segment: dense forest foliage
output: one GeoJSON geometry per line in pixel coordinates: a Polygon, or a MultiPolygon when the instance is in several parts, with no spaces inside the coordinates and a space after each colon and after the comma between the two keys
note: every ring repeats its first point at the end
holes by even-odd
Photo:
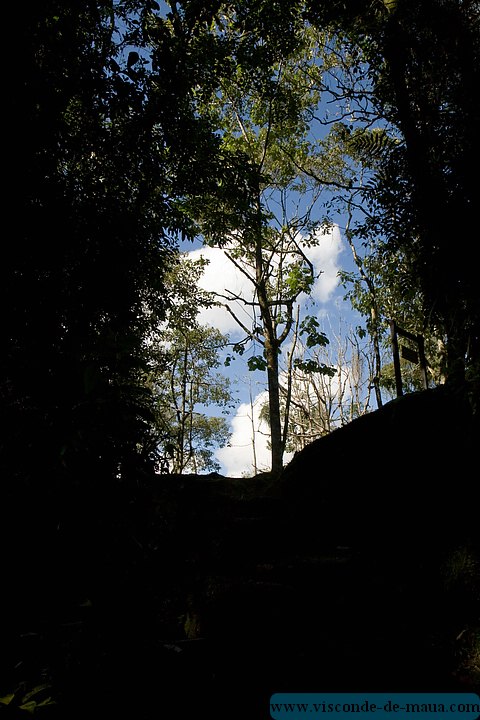
{"type": "MultiPolygon", "coordinates": [[[[84,0],[74,3],[44,0],[11,8],[7,30],[15,35],[17,50],[8,71],[6,244],[2,260],[3,353],[1,358],[2,468],[1,491],[4,595],[7,600],[2,633],[2,694],[5,707],[28,705],[27,692],[50,685],[52,697],[71,707],[91,658],[109,655],[115,633],[137,634],[149,624],[176,555],[161,543],[170,512],[168,501],[153,520],[149,499],[160,457],[167,453],[174,473],[216,470],[212,451],[229,434],[224,420],[193,413],[197,403],[227,407],[232,401],[229,386],[211,371],[220,368],[217,352],[229,339],[198,324],[198,310],[220,300],[196,288],[201,267],[184,264],[179,243],[195,240],[224,249],[252,286],[255,322],[231,351],[241,357],[248,341],[262,350],[249,358],[249,368],[267,373],[272,478],[280,476],[285,448],[295,447],[295,428],[317,424],[319,436],[332,428],[314,412],[304,420],[305,394],[281,376],[279,357],[287,337],[303,343],[303,354],[289,357],[287,367],[318,386],[336,370],[318,351],[328,342],[315,317],[297,318],[297,297],[310,291],[315,278],[306,248],[341,215],[344,219],[344,233],[353,250],[357,271],[342,277],[349,299],[365,319],[364,331],[373,349],[370,385],[377,393],[392,380],[379,358],[392,317],[428,342],[431,384],[451,386],[478,413],[480,370],[480,305],[475,262],[480,52],[479,7],[474,0],[320,2],[251,0],[227,3],[84,0]],[[94,601],[100,609],[85,662],[85,643],[60,635],[56,623],[80,622],[94,601]],[[283,216],[273,216],[271,197],[302,199],[302,213],[285,202],[283,216]],[[24,649],[30,635],[48,637],[47,650],[24,649]]],[[[27,709],[55,713],[58,707],[33,694],[27,709]]]]}

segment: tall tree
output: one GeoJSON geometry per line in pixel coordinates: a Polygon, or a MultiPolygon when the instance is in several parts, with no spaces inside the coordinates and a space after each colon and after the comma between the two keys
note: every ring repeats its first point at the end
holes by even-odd
{"type": "Polygon", "coordinates": [[[215,301],[211,293],[201,291],[198,282],[204,267],[204,260],[192,261],[181,255],[166,277],[171,306],[151,345],[149,382],[155,401],[156,440],[158,451],[173,473],[200,472],[207,470],[220,470],[220,465],[215,460],[213,452],[215,448],[226,444],[229,434],[227,420],[211,413],[211,408],[224,409],[232,406],[233,398],[229,379],[217,371],[222,363],[220,353],[228,344],[229,338],[214,328],[200,324],[198,316],[201,310],[210,307],[215,301]]]}
{"type": "Polygon", "coordinates": [[[162,333],[166,346],[159,373],[152,376],[152,389],[155,396],[157,424],[160,443],[159,450],[170,461],[170,468],[173,473],[198,472],[221,469],[219,463],[215,461],[213,453],[215,448],[225,446],[229,435],[228,424],[225,418],[211,413],[210,407],[222,408],[231,407],[233,399],[228,378],[215,370],[221,366],[219,351],[229,340],[213,328],[198,326],[190,327],[178,324],[162,333]]]}
{"type": "Polygon", "coordinates": [[[248,173],[240,157],[223,149],[210,119],[196,112],[196,88],[206,85],[209,67],[193,32],[182,38],[149,0],[115,3],[105,0],[71,3],[49,0],[11,8],[11,19],[22,54],[9,73],[12,91],[6,131],[15,153],[9,154],[6,221],[11,239],[0,270],[5,348],[1,358],[2,467],[1,504],[7,519],[2,528],[10,547],[12,610],[24,606],[35,616],[50,612],[57,578],[63,576],[63,596],[80,594],[98,582],[110,594],[134,569],[122,551],[133,546],[132,528],[139,505],[135,502],[152,468],[155,433],[155,399],[145,383],[149,343],[169,305],[164,279],[179,237],[193,238],[198,230],[185,208],[187,199],[229,207],[222,216],[225,227],[236,228],[244,212],[248,173]],[[25,585],[42,589],[34,600],[25,585]],[[98,571],[103,561],[111,574],[98,571]]]}
{"type": "MultiPolygon", "coordinates": [[[[246,338],[262,346],[262,355],[250,358],[250,367],[266,370],[269,396],[269,414],[273,476],[281,471],[287,431],[282,425],[280,406],[279,363],[280,349],[294,326],[294,304],[302,293],[308,293],[315,279],[313,265],[309,262],[305,248],[319,240],[318,230],[322,219],[312,220],[309,208],[298,212],[290,197],[305,194],[298,168],[310,149],[308,137],[308,118],[317,104],[320,70],[316,39],[303,24],[298,8],[292,6],[290,14],[295,20],[295,45],[285,41],[285,48],[263,42],[262,37],[252,32],[252,20],[247,14],[223,10],[212,33],[228,44],[231,50],[230,63],[236,58],[236,65],[218,81],[215,94],[199,104],[199,113],[206,113],[218,127],[224,148],[244,155],[252,173],[248,209],[241,228],[235,233],[226,233],[214,225],[208,208],[202,208],[200,216],[207,242],[223,245],[229,258],[252,284],[252,299],[237,297],[232,293],[226,295],[227,307],[246,332],[246,338]],[[234,301],[252,309],[253,321],[251,327],[246,327],[230,307],[234,301]],[[256,67],[257,57],[263,57],[263,68],[256,67]]],[[[288,425],[288,414],[283,418],[288,425]]]]}
{"type": "MultiPolygon", "coordinates": [[[[306,254],[305,245],[300,236],[292,238],[290,229],[280,231],[273,228],[265,228],[252,244],[248,245],[244,237],[239,243],[225,252],[241,273],[250,281],[251,293],[246,297],[227,290],[221,297],[225,306],[245,334],[243,339],[234,346],[235,350],[242,355],[248,345],[261,349],[261,353],[250,355],[247,362],[249,369],[266,371],[268,387],[268,412],[272,458],[272,473],[276,475],[280,471],[288,433],[289,416],[288,403],[281,409],[280,354],[284,345],[295,329],[299,298],[310,292],[315,279],[315,271],[306,254]],[[250,323],[237,310],[238,305],[247,311],[250,323]]],[[[301,332],[307,333],[312,345],[329,341],[317,331],[314,318],[303,318],[301,332]]],[[[318,372],[324,372],[324,367],[317,367],[318,372]]]]}
{"type": "Polygon", "coordinates": [[[162,16],[148,0],[113,4],[106,0],[73,4],[51,1],[33,5],[25,17],[17,16],[24,61],[12,75],[15,83],[8,132],[17,153],[9,169],[9,209],[13,239],[2,269],[3,308],[9,308],[3,327],[9,349],[2,356],[3,407],[10,433],[4,449],[13,477],[35,476],[39,467],[49,467],[48,476],[89,473],[116,478],[119,464],[125,468],[142,455],[150,430],[151,400],[142,385],[146,338],[164,316],[168,303],[162,277],[179,236],[193,237],[198,230],[184,208],[186,197],[221,204],[227,195],[230,213],[223,216],[224,225],[237,227],[242,213],[245,176],[239,158],[222,150],[210,119],[196,112],[195,88],[207,84],[210,67],[193,32],[177,35],[171,20],[162,16]]]}
{"type": "Polygon", "coordinates": [[[431,0],[422,4],[404,0],[390,3],[359,2],[347,8],[344,3],[310,4],[312,22],[324,28],[326,23],[344,42],[342,52],[356,57],[356,77],[343,73],[339,82],[333,84],[344,108],[345,128],[348,132],[353,121],[361,117],[367,130],[374,123],[392,128],[398,141],[381,159],[372,178],[367,200],[371,211],[364,228],[373,239],[379,239],[387,253],[401,252],[407,260],[403,282],[422,291],[424,324],[446,344],[446,379],[462,381],[465,375],[478,383],[480,310],[474,268],[466,259],[474,250],[475,224],[475,184],[469,179],[475,176],[474,160],[479,154],[477,130],[480,110],[475,91],[479,78],[480,30],[478,19],[478,3],[453,0],[431,0]],[[367,81],[362,87],[358,81],[359,76],[367,81]]]}

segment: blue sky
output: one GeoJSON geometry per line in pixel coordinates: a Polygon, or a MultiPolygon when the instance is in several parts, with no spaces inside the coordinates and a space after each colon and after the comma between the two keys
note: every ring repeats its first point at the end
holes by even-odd
{"type": "MultiPolygon", "coordinates": [[[[249,372],[245,361],[249,354],[261,354],[261,348],[253,348],[222,371],[234,382],[235,395],[238,399],[236,407],[228,417],[232,433],[228,447],[218,449],[216,456],[221,465],[222,475],[237,476],[251,473],[254,462],[253,452],[255,448],[257,470],[268,469],[271,454],[268,448],[268,427],[258,419],[261,407],[266,400],[266,372],[249,372]]],[[[315,316],[319,321],[322,329],[330,338],[332,328],[337,328],[341,318],[346,326],[358,324],[359,318],[351,309],[349,303],[343,300],[344,291],[339,285],[338,270],[353,270],[353,263],[350,249],[342,236],[340,228],[336,226],[318,234],[318,244],[308,249],[307,254],[319,276],[313,287],[311,296],[300,297],[300,312],[315,316]]],[[[186,245],[182,249],[191,259],[197,259],[201,256],[209,261],[199,285],[207,290],[224,294],[227,289],[247,299],[252,297],[252,286],[244,275],[235,268],[222,249],[205,246],[194,247],[186,245]]],[[[230,314],[222,306],[201,311],[199,319],[202,324],[210,325],[229,335],[231,341],[241,340],[244,334],[230,314]]],[[[247,326],[252,322],[240,303],[235,303],[235,310],[247,326]]],[[[209,411],[215,414],[217,410],[213,408],[209,411]]]]}

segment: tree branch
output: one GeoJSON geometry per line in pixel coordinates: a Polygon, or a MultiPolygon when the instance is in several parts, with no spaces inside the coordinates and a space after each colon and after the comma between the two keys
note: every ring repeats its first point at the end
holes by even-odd
{"type": "Polygon", "coordinates": [[[221,303],[221,304],[230,314],[238,325],[239,325],[249,338],[260,343],[262,345],[264,345],[264,341],[255,334],[245,326],[242,322],[231,309],[227,304],[221,303]]]}

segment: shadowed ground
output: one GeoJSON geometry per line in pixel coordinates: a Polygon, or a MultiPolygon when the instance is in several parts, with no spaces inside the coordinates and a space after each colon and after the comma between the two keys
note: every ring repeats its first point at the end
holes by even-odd
{"type": "Polygon", "coordinates": [[[150,490],[141,497],[143,523],[148,523],[150,552],[129,557],[129,572],[123,575],[116,564],[97,570],[88,602],[51,621],[38,636],[23,638],[22,655],[34,666],[36,657],[48,656],[54,671],[58,705],[44,708],[47,717],[111,717],[118,713],[135,718],[186,718],[201,714],[211,718],[269,718],[268,701],[273,692],[382,692],[477,691],[480,686],[480,587],[478,521],[473,488],[477,482],[476,447],[479,435],[467,399],[441,390],[407,395],[311,444],[294,458],[276,483],[266,474],[248,480],[217,476],[157,476],[150,490]]]}

